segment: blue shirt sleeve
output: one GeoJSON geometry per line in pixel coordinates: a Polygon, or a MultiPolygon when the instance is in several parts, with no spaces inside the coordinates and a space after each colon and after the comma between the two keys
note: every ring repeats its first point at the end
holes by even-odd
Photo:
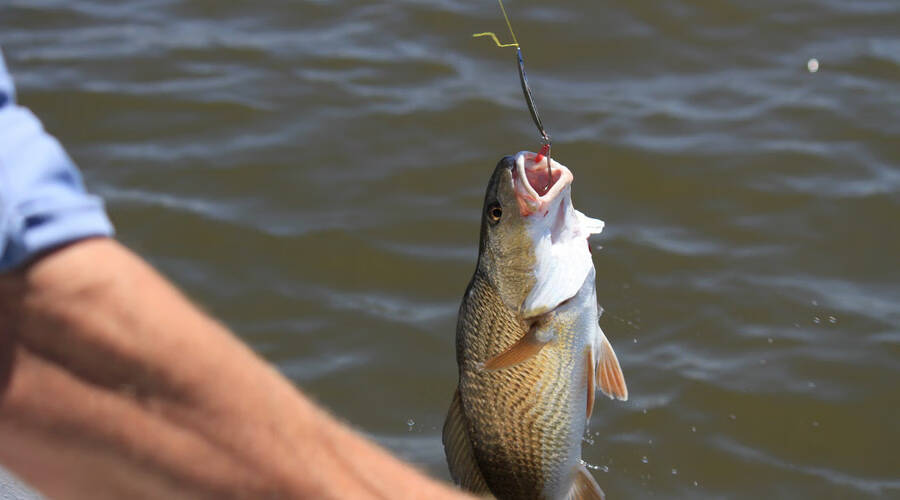
{"type": "Polygon", "coordinates": [[[15,90],[0,51],[0,272],[8,271],[21,265],[40,253],[66,243],[93,236],[112,236],[113,229],[104,209],[102,200],[86,193],[79,171],[58,141],[46,132],[37,118],[29,110],[15,104],[15,90]]]}

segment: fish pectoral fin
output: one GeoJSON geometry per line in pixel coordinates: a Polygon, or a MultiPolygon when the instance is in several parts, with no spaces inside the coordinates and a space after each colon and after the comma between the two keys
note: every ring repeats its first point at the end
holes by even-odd
{"type": "Polygon", "coordinates": [[[489,489],[475,459],[473,448],[466,429],[466,419],[459,394],[458,388],[454,394],[453,399],[444,424],[442,438],[451,476],[456,484],[468,491],[478,494],[490,493],[489,489]]]}
{"type": "Polygon", "coordinates": [[[609,397],[624,401],[628,399],[628,393],[625,381],[624,376],[615,353],[609,341],[601,331],[599,334],[601,336],[597,363],[595,368],[596,384],[604,394],[609,397]]]}
{"type": "Polygon", "coordinates": [[[553,337],[545,335],[548,332],[542,332],[540,328],[547,323],[546,317],[550,315],[545,315],[540,319],[536,320],[532,326],[522,338],[502,353],[484,362],[481,367],[486,370],[497,370],[511,367],[526,361],[539,353],[540,351],[553,337]]]}
{"type": "Polygon", "coordinates": [[[605,500],[605,494],[587,469],[584,464],[579,464],[575,467],[573,484],[567,496],[567,500],[605,500]]]}

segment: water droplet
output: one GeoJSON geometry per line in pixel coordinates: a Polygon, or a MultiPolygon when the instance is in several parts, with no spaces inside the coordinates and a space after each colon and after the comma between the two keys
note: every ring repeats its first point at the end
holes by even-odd
{"type": "Polygon", "coordinates": [[[641,462],[645,464],[647,464],[649,461],[647,456],[643,456],[641,459],[641,462]]]}
{"type": "Polygon", "coordinates": [[[408,432],[412,432],[414,425],[415,427],[415,423],[414,419],[410,418],[406,421],[408,428],[408,432]]]}
{"type": "Polygon", "coordinates": [[[772,339],[771,337],[767,339],[767,342],[770,344],[774,343],[773,342],[773,337],[772,339]]]}
{"type": "Polygon", "coordinates": [[[807,64],[807,68],[810,73],[814,73],[818,71],[819,67],[819,63],[817,59],[816,58],[812,58],[808,60],[807,64]]]}
{"type": "Polygon", "coordinates": [[[672,468],[671,470],[671,474],[673,475],[677,475],[678,474],[678,470],[676,468],[672,468]]]}
{"type": "Polygon", "coordinates": [[[828,321],[833,324],[834,324],[837,322],[837,318],[835,316],[831,315],[829,316],[828,317],[828,321]]]}
{"type": "Polygon", "coordinates": [[[813,323],[818,324],[821,322],[821,319],[817,316],[813,318],[813,323]]]}
{"type": "Polygon", "coordinates": [[[813,427],[819,427],[819,425],[820,425],[818,421],[813,421],[812,424],[813,427]]]}
{"type": "Polygon", "coordinates": [[[700,485],[699,484],[698,481],[693,481],[693,485],[696,487],[700,485]]]}
{"type": "Polygon", "coordinates": [[[579,459],[580,463],[587,468],[593,470],[595,470],[599,467],[598,466],[591,464],[582,459],[579,459]]]}
{"type": "Polygon", "coordinates": [[[729,414],[729,419],[733,420],[733,422],[737,418],[735,414],[729,414]]]}
{"type": "Polygon", "coordinates": [[[697,429],[696,426],[691,426],[691,432],[695,433],[697,429]]]}
{"type": "Polygon", "coordinates": [[[608,472],[609,470],[608,466],[604,465],[597,465],[591,464],[587,462],[582,459],[579,459],[580,463],[586,467],[587,468],[593,470],[599,470],[603,472],[608,472]]]}
{"type": "Polygon", "coordinates": [[[653,444],[653,440],[651,439],[649,439],[648,442],[649,445],[652,445],[653,444]]]}
{"type": "Polygon", "coordinates": [[[818,302],[816,300],[812,300],[811,303],[814,306],[818,306],[818,302]]]}
{"type": "Polygon", "coordinates": [[[812,381],[808,382],[808,387],[811,388],[815,388],[816,386],[817,385],[813,382],[812,381]]]}
{"type": "Polygon", "coordinates": [[[633,340],[633,344],[634,342],[635,344],[638,343],[638,339],[636,338],[634,338],[633,340]]]}
{"type": "Polygon", "coordinates": [[[642,410],[642,413],[646,415],[647,414],[647,410],[646,408],[642,410]]]}

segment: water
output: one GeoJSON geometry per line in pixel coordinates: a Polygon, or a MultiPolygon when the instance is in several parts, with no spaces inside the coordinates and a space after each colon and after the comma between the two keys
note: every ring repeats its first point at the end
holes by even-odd
{"type": "MultiPolygon", "coordinates": [[[[610,498],[883,498],[900,495],[898,357],[900,353],[900,141],[900,4],[893,0],[608,2],[512,0],[507,4],[527,59],[530,81],[558,159],[574,170],[576,206],[608,224],[594,244],[603,327],[616,347],[632,397],[624,404],[598,399],[583,457],[610,498]]],[[[21,102],[35,110],[83,168],[89,187],[105,197],[122,241],[137,250],[307,392],[339,416],[437,477],[447,477],[439,433],[456,379],[453,342],[456,309],[475,260],[480,204],[487,178],[501,155],[540,147],[518,87],[514,54],[470,33],[505,29],[493,1],[279,2],[12,0],[0,8],[0,40],[18,84],[21,102]]]]}

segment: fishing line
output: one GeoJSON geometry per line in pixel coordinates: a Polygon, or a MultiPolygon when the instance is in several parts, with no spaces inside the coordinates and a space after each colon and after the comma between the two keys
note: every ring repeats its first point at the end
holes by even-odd
{"type": "Polygon", "coordinates": [[[504,6],[502,0],[498,0],[499,5],[509,30],[510,35],[512,38],[512,43],[501,43],[497,36],[492,32],[488,32],[473,34],[474,37],[490,36],[498,47],[502,48],[507,47],[516,47],[518,71],[522,90],[531,116],[540,134],[543,145],[540,151],[535,158],[535,162],[540,162],[545,154],[547,158],[548,174],[548,181],[547,190],[552,185],[553,181],[552,176],[550,150],[551,148],[551,138],[544,128],[535,104],[532,91],[528,83],[524,65],[524,61],[521,48],[514,33],[512,26],[504,6]]]}

